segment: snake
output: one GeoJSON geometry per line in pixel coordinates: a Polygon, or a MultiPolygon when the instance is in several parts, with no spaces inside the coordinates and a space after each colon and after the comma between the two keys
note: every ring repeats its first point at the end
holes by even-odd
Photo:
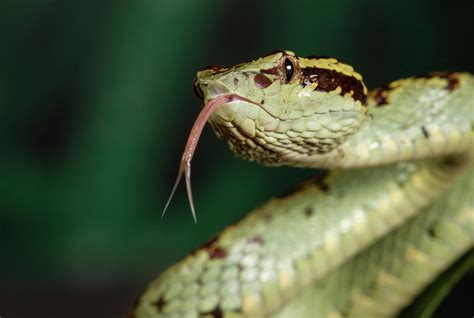
{"type": "MultiPolygon", "coordinates": [[[[203,107],[193,126],[182,157],[178,177],[167,205],[184,175],[193,216],[196,220],[191,188],[191,160],[203,127],[208,121],[219,138],[225,140],[237,156],[269,166],[319,168],[319,174],[285,194],[276,196],[221,232],[152,281],[138,299],[130,314],[134,318],[181,317],[191,318],[284,317],[393,317],[413,301],[418,294],[458,259],[474,248],[474,168],[472,164],[474,132],[474,76],[468,73],[443,71],[401,79],[369,91],[359,73],[351,66],[335,58],[323,56],[300,57],[290,50],[275,51],[252,61],[229,67],[214,65],[197,72],[193,88],[203,107]]],[[[232,208],[230,204],[221,208],[223,213],[232,208]]]]}

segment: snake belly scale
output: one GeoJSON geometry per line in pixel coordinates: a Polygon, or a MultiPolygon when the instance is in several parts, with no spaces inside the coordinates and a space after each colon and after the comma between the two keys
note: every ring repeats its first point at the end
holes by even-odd
{"type": "MultiPolygon", "coordinates": [[[[184,317],[392,317],[412,301],[417,294],[460,256],[473,248],[474,240],[474,169],[472,165],[474,132],[474,78],[471,74],[442,72],[399,80],[368,92],[361,75],[348,65],[329,57],[299,57],[290,51],[277,51],[256,60],[231,67],[213,66],[198,72],[193,88],[205,106],[195,127],[209,122],[218,136],[225,140],[238,156],[268,165],[323,168],[331,171],[305,183],[293,192],[274,198],[249,213],[243,220],[229,227],[184,259],[164,272],[148,286],[129,316],[134,318],[184,317]]],[[[190,197],[190,163],[200,130],[196,129],[183,155],[180,175],[185,173],[190,197]]]]}

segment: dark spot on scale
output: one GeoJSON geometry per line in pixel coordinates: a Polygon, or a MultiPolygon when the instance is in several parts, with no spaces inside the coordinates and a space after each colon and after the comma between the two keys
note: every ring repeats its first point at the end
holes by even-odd
{"type": "Polygon", "coordinates": [[[329,170],[322,170],[322,172],[313,178],[311,179],[311,183],[317,186],[321,191],[325,192],[329,191],[329,185],[327,182],[327,178],[329,174],[329,170]]]}
{"type": "Polygon", "coordinates": [[[463,162],[466,158],[462,156],[459,156],[454,155],[450,156],[446,156],[443,160],[443,164],[449,167],[454,167],[458,166],[463,163],[463,162]]]}
{"type": "Polygon", "coordinates": [[[430,237],[435,238],[437,237],[437,234],[434,228],[435,227],[431,227],[429,228],[428,229],[428,233],[430,237]]]}
{"type": "Polygon", "coordinates": [[[211,248],[208,252],[210,260],[211,259],[222,259],[226,257],[227,255],[227,251],[224,249],[220,247],[213,247],[215,248],[211,248]]]}
{"type": "Polygon", "coordinates": [[[234,84],[236,87],[239,83],[239,81],[236,77],[234,80],[234,84]]]}
{"type": "Polygon", "coordinates": [[[448,85],[447,83],[446,89],[451,92],[455,89],[456,89],[459,84],[459,80],[456,78],[449,78],[448,81],[448,85]]]}
{"type": "Polygon", "coordinates": [[[217,242],[220,236],[220,234],[218,234],[208,241],[195,251],[194,250],[193,254],[200,250],[206,250],[208,254],[210,259],[221,259],[226,257],[227,256],[227,252],[224,248],[217,246],[217,242]]]}
{"type": "Polygon", "coordinates": [[[249,243],[254,243],[259,245],[263,245],[264,244],[264,240],[261,235],[258,235],[254,236],[255,237],[249,239],[248,242],[249,243]]]}
{"type": "Polygon", "coordinates": [[[273,82],[268,77],[263,74],[259,73],[254,76],[254,82],[255,86],[261,89],[263,89],[269,87],[273,82]]]}
{"type": "Polygon", "coordinates": [[[159,313],[161,313],[162,312],[165,305],[166,305],[166,301],[164,300],[164,296],[162,295],[158,298],[159,299],[152,304],[155,306],[159,313]]]}
{"type": "Polygon", "coordinates": [[[429,134],[427,130],[424,126],[421,126],[421,130],[425,138],[429,138],[429,134]]]}
{"type": "Polygon", "coordinates": [[[301,85],[306,86],[315,83],[317,83],[315,90],[319,91],[330,92],[340,87],[341,91],[340,95],[343,96],[347,93],[352,93],[352,98],[359,101],[365,106],[367,97],[364,91],[364,86],[362,82],[356,78],[333,70],[326,69],[315,67],[306,67],[301,69],[301,85]]]}
{"type": "Polygon", "coordinates": [[[224,317],[223,315],[222,308],[221,310],[220,306],[216,306],[212,311],[206,312],[201,312],[200,315],[202,317],[222,318],[224,317]]]}
{"type": "Polygon", "coordinates": [[[304,213],[307,217],[311,217],[314,213],[314,209],[311,207],[307,207],[304,209],[304,213]]]}

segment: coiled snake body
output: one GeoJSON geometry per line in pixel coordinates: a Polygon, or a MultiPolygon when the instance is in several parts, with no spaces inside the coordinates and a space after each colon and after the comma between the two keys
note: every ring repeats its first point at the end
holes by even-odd
{"type": "Polygon", "coordinates": [[[472,249],[474,240],[474,205],[471,197],[474,189],[474,170],[471,166],[474,119],[474,77],[465,73],[437,73],[395,81],[384,87],[368,92],[360,76],[352,67],[332,58],[320,57],[298,57],[291,51],[280,51],[247,63],[228,68],[213,66],[197,73],[194,89],[205,105],[193,129],[182,160],[180,175],[185,175],[191,202],[190,162],[201,128],[208,119],[218,136],[226,140],[236,155],[268,165],[283,165],[332,169],[329,173],[309,181],[290,194],[272,199],[235,225],[229,227],[192,254],[160,275],[141,297],[131,317],[386,317],[395,316],[431,281],[465,252],[472,249]]]}

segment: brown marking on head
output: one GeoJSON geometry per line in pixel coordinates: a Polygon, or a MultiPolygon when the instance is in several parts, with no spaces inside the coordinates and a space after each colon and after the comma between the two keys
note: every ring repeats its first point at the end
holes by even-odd
{"type": "Polygon", "coordinates": [[[166,302],[163,295],[162,295],[158,298],[159,299],[152,304],[156,307],[156,308],[159,313],[161,313],[162,312],[164,307],[166,306],[166,302]]]}
{"type": "Polygon", "coordinates": [[[440,71],[436,72],[433,72],[426,75],[416,77],[419,78],[424,78],[429,79],[437,77],[442,78],[447,80],[447,84],[445,87],[445,89],[451,92],[456,89],[459,85],[459,73],[446,71],[440,71]]]}
{"type": "Polygon", "coordinates": [[[250,243],[254,243],[259,245],[263,245],[264,244],[264,240],[262,236],[261,235],[257,235],[252,238],[251,238],[246,242],[250,243]]]}
{"type": "Polygon", "coordinates": [[[329,191],[329,185],[327,182],[327,178],[329,174],[329,171],[327,170],[322,170],[322,172],[318,175],[311,179],[311,183],[317,186],[321,191],[325,192],[329,191]]]}
{"type": "Polygon", "coordinates": [[[276,67],[273,67],[269,69],[263,69],[259,71],[261,72],[259,73],[264,74],[279,75],[280,74],[279,67],[275,66],[276,67]]]}
{"type": "Polygon", "coordinates": [[[255,86],[261,89],[267,88],[269,86],[273,83],[268,77],[261,73],[254,75],[254,82],[255,86]]]}
{"type": "Polygon", "coordinates": [[[208,250],[209,258],[212,259],[222,259],[226,257],[228,253],[227,252],[226,250],[220,247],[215,247],[208,250]]]}
{"type": "Polygon", "coordinates": [[[305,86],[317,83],[315,90],[320,91],[329,92],[334,90],[339,87],[342,89],[340,95],[351,94],[354,99],[359,101],[365,106],[367,97],[364,91],[364,84],[356,78],[333,70],[326,69],[315,67],[305,67],[300,70],[301,76],[301,85],[305,86]]]}
{"type": "Polygon", "coordinates": [[[311,207],[307,207],[304,209],[304,213],[307,217],[311,217],[314,213],[314,209],[311,207]]]}

